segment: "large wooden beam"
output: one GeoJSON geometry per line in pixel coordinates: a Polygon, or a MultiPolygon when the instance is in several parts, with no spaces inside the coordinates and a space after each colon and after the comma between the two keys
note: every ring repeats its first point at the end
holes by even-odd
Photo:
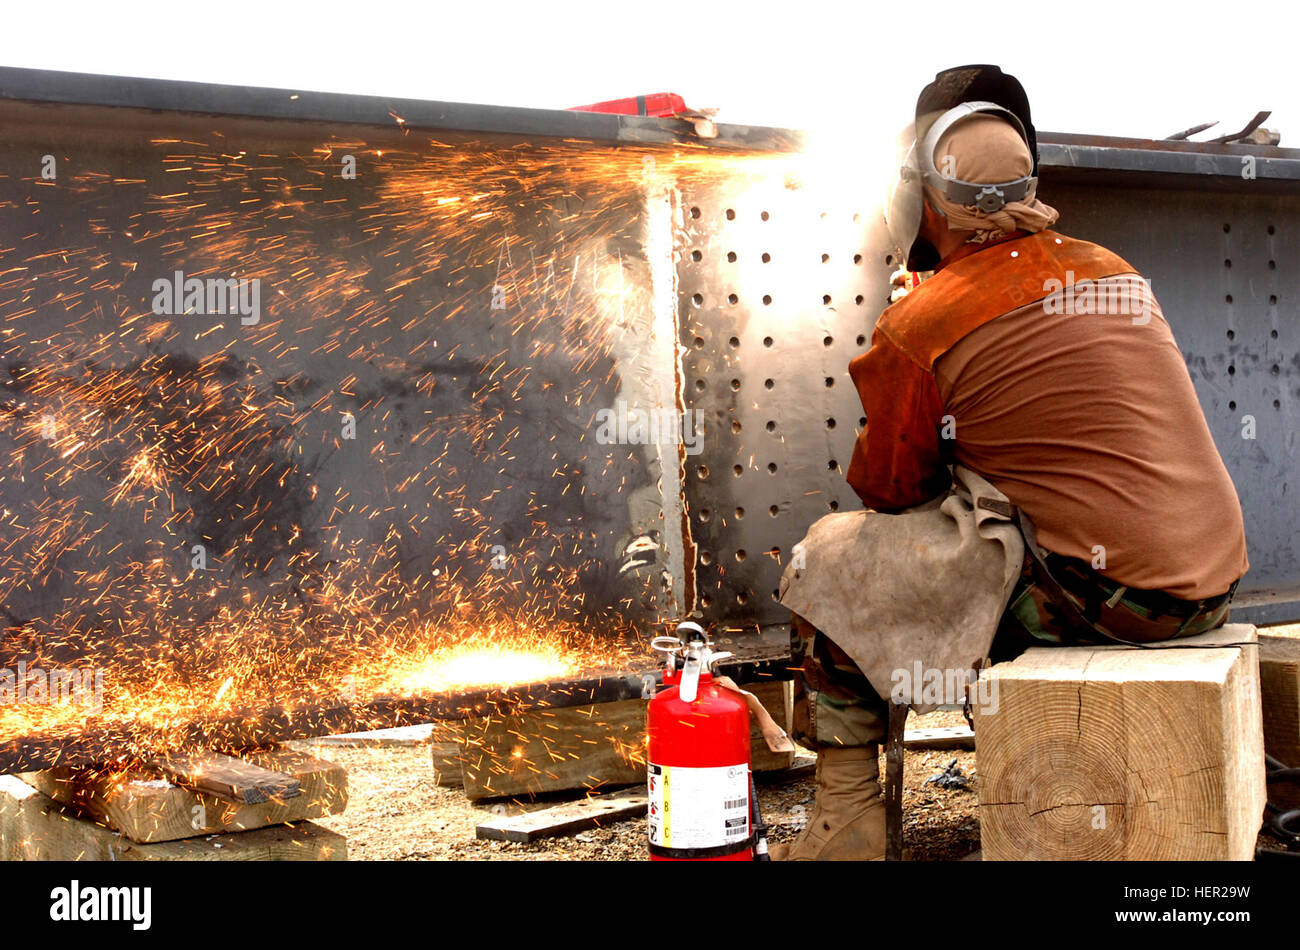
{"type": "Polygon", "coordinates": [[[1201,636],[1148,649],[1116,647],[1033,648],[1015,660],[986,670],[988,702],[975,705],[982,847],[984,859],[1243,860],[1251,858],[1264,807],[1263,731],[1255,628],[1236,623],[1201,636]]]}
{"type": "Polygon", "coordinates": [[[461,768],[466,796],[473,800],[534,794],[579,788],[593,789],[638,783],[645,781],[644,736],[646,703],[639,699],[598,705],[535,710],[517,715],[494,717],[466,724],[461,740],[461,768]]]}
{"type": "Polygon", "coordinates": [[[150,843],[245,830],[337,814],[344,810],[348,796],[346,771],[340,766],[290,749],[275,749],[242,754],[248,762],[297,781],[301,794],[291,798],[250,804],[237,803],[211,793],[176,785],[149,771],[88,770],[65,768],[20,775],[25,782],[77,813],[122,834],[136,843],[150,843]]]}
{"type": "Polygon", "coordinates": [[[270,861],[347,860],[346,838],[308,822],[267,827],[249,831],[140,845],[120,834],[75,814],[71,808],[59,804],[15,776],[0,776],[0,857],[7,860],[106,861],[270,861]]]}

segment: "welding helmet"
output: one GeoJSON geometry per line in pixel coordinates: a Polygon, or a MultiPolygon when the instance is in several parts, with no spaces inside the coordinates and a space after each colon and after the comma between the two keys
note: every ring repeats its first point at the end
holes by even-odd
{"type": "Polygon", "coordinates": [[[885,202],[885,218],[893,242],[905,259],[908,271],[932,270],[940,261],[934,246],[918,236],[922,215],[925,184],[929,184],[958,204],[975,206],[988,213],[998,210],[1004,203],[1022,200],[1035,189],[1038,163],[1036,135],[1026,94],[1019,81],[992,65],[972,65],[945,70],[920,92],[913,122],[904,131],[899,141],[900,171],[885,202]],[[1008,182],[980,183],[965,182],[942,174],[934,164],[934,151],[945,132],[962,119],[975,114],[991,114],[1007,120],[1021,133],[1034,163],[1030,175],[1008,182]]]}

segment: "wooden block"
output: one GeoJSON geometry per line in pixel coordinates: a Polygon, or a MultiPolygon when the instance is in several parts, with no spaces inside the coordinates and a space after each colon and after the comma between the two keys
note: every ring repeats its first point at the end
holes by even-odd
{"type": "Polygon", "coordinates": [[[435,784],[441,787],[463,787],[463,781],[461,759],[461,746],[460,742],[430,742],[435,784]]]}
{"type": "Polygon", "coordinates": [[[479,824],[476,829],[476,838],[527,843],[540,838],[573,833],[587,828],[602,826],[618,821],[647,816],[648,796],[645,788],[633,788],[509,817],[497,817],[479,824]]]}
{"type": "Polygon", "coordinates": [[[1015,660],[990,668],[989,703],[975,705],[982,849],[984,859],[1250,860],[1264,807],[1263,738],[1257,648],[1227,645],[1256,640],[1254,627],[1236,623],[1201,636],[1173,642],[1151,650],[1116,647],[1032,648],[1015,660]]]}
{"type": "MultiPolygon", "coordinates": [[[[793,709],[793,681],[767,681],[743,684],[743,688],[756,696],[775,721],[789,734],[792,727],[793,709]]],[[[782,753],[774,752],[769,749],[755,721],[751,715],[751,770],[755,772],[789,769],[794,759],[794,751],[782,753]]]]}
{"type": "Polygon", "coordinates": [[[178,786],[153,774],[139,771],[96,771],[66,768],[23,774],[20,778],[55,801],[71,807],[74,812],[115,830],[137,843],[161,842],[217,833],[241,831],[341,813],[347,804],[347,772],[340,766],[297,751],[282,748],[244,754],[248,761],[265,769],[288,776],[298,783],[301,794],[289,799],[240,804],[206,792],[178,786]]]}
{"type": "Polygon", "coordinates": [[[250,831],[139,845],[116,832],[76,815],[69,807],[61,805],[15,776],[0,776],[0,856],[7,860],[151,861],[262,861],[347,860],[346,838],[309,822],[268,827],[250,831]]]}
{"type": "MultiPolygon", "coordinates": [[[[1261,632],[1259,655],[1265,752],[1291,767],[1300,767],[1300,635],[1276,635],[1270,632],[1261,632]]],[[[1276,782],[1269,785],[1269,800],[1283,809],[1300,808],[1300,783],[1276,782]]]]}
{"type": "Polygon", "coordinates": [[[179,785],[218,796],[240,804],[258,804],[273,800],[281,801],[298,796],[300,792],[300,784],[292,777],[266,769],[247,761],[220,753],[203,750],[191,753],[171,753],[151,759],[148,767],[156,769],[160,775],[179,785]]]}
{"type": "Polygon", "coordinates": [[[646,702],[640,699],[585,706],[533,709],[519,715],[490,718],[467,723],[461,741],[461,766],[466,796],[473,800],[586,788],[608,787],[645,782],[646,772],[644,739],[646,702]]]}

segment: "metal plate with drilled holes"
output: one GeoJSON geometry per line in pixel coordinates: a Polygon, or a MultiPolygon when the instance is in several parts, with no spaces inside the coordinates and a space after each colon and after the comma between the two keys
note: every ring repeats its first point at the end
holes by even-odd
{"type": "Polygon", "coordinates": [[[707,435],[702,453],[688,459],[685,482],[692,538],[697,548],[695,574],[696,608],[711,622],[733,627],[787,622],[788,614],[775,600],[779,579],[793,547],[813,521],[830,511],[861,506],[844,477],[863,412],[846,370],[850,359],[869,348],[871,327],[888,296],[889,275],[894,265],[876,208],[821,204],[799,190],[772,181],[759,187],[715,188],[683,193],[679,267],[680,321],[684,351],[683,379],[688,405],[705,413],[707,435]]]}

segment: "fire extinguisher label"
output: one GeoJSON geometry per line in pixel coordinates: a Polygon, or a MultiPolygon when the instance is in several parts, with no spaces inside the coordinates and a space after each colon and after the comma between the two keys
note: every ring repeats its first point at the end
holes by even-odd
{"type": "Polygon", "coordinates": [[[712,848],[735,844],[750,836],[748,770],[746,765],[699,768],[650,764],[648,768],[648,810],[649,840],[652,845],[676,849],[712,848]]]}

